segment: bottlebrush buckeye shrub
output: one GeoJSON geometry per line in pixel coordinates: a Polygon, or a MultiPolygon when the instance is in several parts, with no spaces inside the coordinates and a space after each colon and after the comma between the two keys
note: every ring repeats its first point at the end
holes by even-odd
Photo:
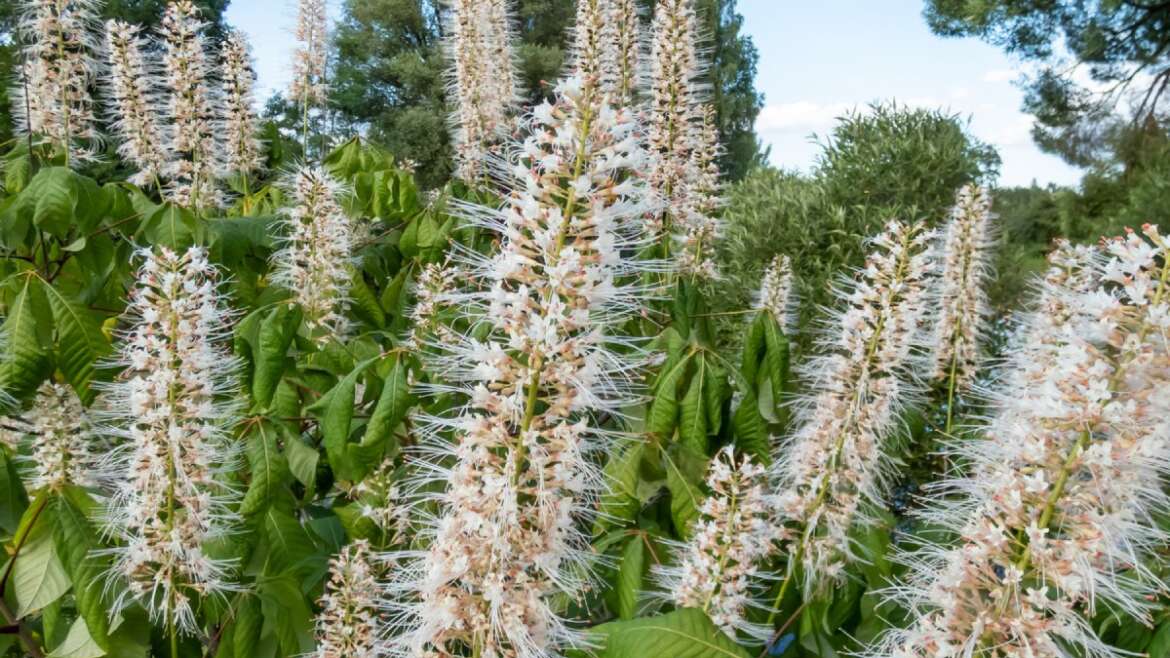
{"type": "Polygon", "coordinates": [[[1061,246],[1006,359],[980,338],[988,196],[972,188],[958,193],[954,216],[925,218],[940,231],[929,259],[927,229],[899,221],[871,240],[873,256],[847,279],[810,352],[790,350],[797,253],[779,254],[752,290],[737,295],[708,263],[722,211],[702,33],[702,14],[692,1],[591,0],[576,7],[580,28],[565,36],[570,63],[549,104],[519,108],[512,48],[517,6],[501,1],[445,5],[442,20],[466,9],[473,56],[448,100],[460,122],[482,115],[471,180],[438,191],[419,191],[406,165],[364,139],[318,134],[329,114],[323,3],[302,3],[302,57],[289,66],[312,119],[285,134],[251,114],[248,48],[236,32],[207,30],[192,4],[172,2],[163,25],[98,24],[96,3],[60,0],[22,4],[21,59],[65,95],[37,97],[47,126],[5,151],[0,208],[0,531],[9,559],[0,571],[0,652],[36,656],[290,657],[303,655],[705,657],[876,655],[1158,654],[1167,634],[1162,596],[1166,243],[1155,226],[1088,248],[1061,246]],[[929,488],[904,495],[903,448],[921,441],[918,418],[937,418],[945,406],[956,416],[929,488]],[[960,405],[947,405],[939,375],[955,371],[960,405]],[[111,162],[91,167],[84,156],[97,149],[111,162]]]}

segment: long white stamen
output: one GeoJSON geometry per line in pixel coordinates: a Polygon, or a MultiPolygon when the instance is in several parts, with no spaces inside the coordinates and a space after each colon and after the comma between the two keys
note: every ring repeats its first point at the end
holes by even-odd
{"type": "Polygon", "coordinates": [[[238,450],[229,432],[236,418],[234,374],[238,367],[228,348],[229,316],[217,288],[217,272],[199,247],[180,255],[165,249],[144,253],[127,312],[134,322],[120,343],[120,363],[126,370],[108,391],[111,432],[125,440],[106,457],[102,467],[103,479],[112,490],[104,511],[104,527],[119,545],[108,551],[115,557],[109,577],[125,581],[112,605],[118,611],[136,600],[144,606],[154,621],[174,624],[185,633],[196,632],[195,610],[200,599],[238,590],[232,577],[233,563],[206,555],[206,545],[233,532],[241,521],[234,510],[238,495],[226,484],[237,463],[238,450]]]}
{"type": "Polygon", "coordinates": [[[470,402],[453,416],[419,419],[426,433],[415,490],[422,510],[437,507],[438,515],[426,519],[424,551],[395,554],[403,565],[392,571],[387,612],[393,629],[383,651],[390,656],[444,655],[469,646],[485,655],[544,658],[581,644],[578,634],[562,619],[554,603],[557,594],[578,598],[588,582],[592,557],[584,524],[595,514],[597,498],[604,485],[596,452],[607,449],[607,433],[590,421],[592,412],[619,409],[628,399],[639,353],[609,331],[641,306],[641,290],[620,282],[640,269],[642,262],[623,259],[622,252],[641,246],[637,218],[647,211],[646,191],[634,175],[645,163],[630,116],[601,102],[594,87],[573,76],[557,86],[557,103],[539,105],[525,122],[530,136],[515,147],[514,186],[504,209],[465,208],[473,221],[500,233],[501,251],[489,259],[470,252],[460,255],[467,278],[486,282],[482,289],[446,294],[444,301],[490,327],[486,337],[459,336],[436,361],[436,371],[470,402]],[[619,355],[612,350],[616,343],[630,350],[619,355]]]}
{"type": "Polygon", "coordinates": [[[799,430],[778,454],[774,469],[780,516],[801,530],[790,553],[801,560],[807,591],[815,591],[838,577],[844,564],[854,558],[849,531],[863,519],[866,502],[882,503],[889,486],[891,461],[887,442],[897,425],[899,413],[916,392],[914,348],[921,342],[920,326],[926,311],[925,288],[931,268],[930,242],[934,236],[919,224],[890,223],[874,241],[875,248],[854,283],[837,294],[847,304],[839,319],[837,332],[827,337],[826,353],[808,361],[809,394],[797,407],[799,430]]]}
{"type": "Polygon", "coordinates": [[[139,28],[122,21],[112,19],[106,23],[106,50],[108,69],[108,85],[114,129],[120,139],[118,154],[139,169],[129,180],[139,185],[161,182],[172,156],[168,150],[168,144],[162,132],[160,110],[162,100],[156,87],[156,79],[142,54],[147,42],[139,35],[139,28]]]}
{"type": "Polygon", "coordinates": [[[1102,604],[1140,620],[1149,620],[1163,583],[1148,566],[1170,537],[1157,520],[1170,509],[1164,485],[1170,461],[1169,380],[1170,297],[1165,269],[1170,247],[1154,227],[1146,226],[1145,237],[1135,234],[1109,241],[1103,251],[1063,246],[1053,255],[1039,305],[1014,350],[1005,387],[995,396],[995,414],[981,440],[957,442],[951,449],[970,466],[969,475],[937,484],[923,513],[924,521],[956,534],[957,544],[928,543],[898,558],[910,566],[908,582],[889,588],[888,597],[915,613],[910,627],[888,633],[869,651],[872,656],[959,658],[977,649],[989,656],[1065,657],[1073,647],[1079,655],[1119,658],[1128,654],[1103,641],[1088,621],[1102,604]]]}

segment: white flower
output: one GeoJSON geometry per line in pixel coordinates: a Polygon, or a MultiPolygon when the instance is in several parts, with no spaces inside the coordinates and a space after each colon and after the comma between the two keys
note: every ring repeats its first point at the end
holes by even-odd
{"type": "Polygon", "coordinates": [[[1148,566],[1170,537],[1155,521],[1170,509],[1165,487],[1170,453],[1167,441],[1167,374],[1170,368],[1166,330],[1152,322],[1149,310],[1167,299],[1164,269],[1170,249],[1154,227],[1144,227],[1144,237],[1134,233],[1106,242],[1107,265],[1100,250],[1062,244],[1051,257],[1038,305],[1012,350],[1008,370],[994,399],[994,414],[981,440],[957,442],[951,449],[970,473],[939,484],[923,514],[925,521],[957,535],[956,545],[926,544],[899,557],[912,568],[907,584],[890,588],[889,597],[917,614],[910,628],[888,632],[868,655],[951,658],[968,655],[964,646],[995,647],[986,655],[1064,658],[1069,646],[1102,658],[1127,655],[1102,641],[1087,620],[1103,605],[1148,623],[1164,583],[1148,566]],[[1114,297],[1116,304],[1086,303],[1104,294],[1114,297]],[[1149,258],[1150,248],[1161,254],[1161,263],[1149,258]]]}
{"type": "Polygon", "coordinates": [[[139,185],[160,184],[172,157],[161,127],[161,99],[156,88],[156,79],[143,54],[146,44],[137,27],[118,20],[112,19],[106,23],[106,51],[108,70],[107,88],[110,97],[112,124],[121,142],[118,147],[119,155],[139,169],[129,180],[139,185]]]}
{"type": "Polygon", "coordinates": [[[909,225],[893,221],[874,240],[866,265],[851,284],[837,294],[847,304],[839,319],[839,331],[825,338],[826,353],[808,361],[809,396],[798,403],[798,430],[780,451],[773,469],[776,490],[787,494],[778,500],[780,517],[800,528],[800,543],[788,552],[801,558],[807,593],[828,585],[843,563],[854,558],[848,533],[862,518],[865,502],[882,502],[888,488],[890,461],[888,440],[897,426],[898,413],[916,394],[914,349],[920,344],[922,320],[926,311],[925,286],[933,263],[929,245],[934,235],[918,224],[909,225]]]}
{"type": "Polygon", "coordinates": [[[222,595],[239,588],[231,579],[232,563],[204,555],[203,546],[234,531],[240,519],[234,510],[237,494],[228,484],[228,474],[235,469],[238,450],[229,433],[235,418],[234,391],[237,364],[226,344],[229,315],[217,291],[216,272],[203,249],[193,248],[180,255],[165,249],[139,254],[143,260],[127,311],[134,323],[121,339],[120,356],[125,372],[108,390],[110,424],[123,442],[105,457],[100,474],[111,490],[104,512],[105,531],[120,544],[108,552],[115,556],[109,577],[126,581],[113,605],[118,611],[137,599],[157,622],[175,622],[184,633],[195,633],[194,598],[222,595]]]}
{"type": "Polygon", "coordinates": [[[749,622],[746,616],[748,606],[755,603],[768,584],[761,563],[771,554],[773,542],[779,538],[780,527],[773,524],[766,493],[765,469],[744,456],[738,459],[730,446],[720,451],[712,461],[708,471],[707,484],[710,494],[705,500],[693,525],[693,535],[688,542],[674,547],[679,554],[679,566],[656,569],[662,585],[677,606],[702,609],[734,640],[739,631],[758,640],[765,640],[772,632],[771,628],[749,622]]]}
{"type": "Polygon", "coordinates": [[[592,555],[586,531],[605,483],[598,467],[607,444],[607,432],[592,424],[593,413],[618,410],[630,400],[632,376],[641,358],[635,348],[613,353],[611,331],[641,305],[641,290],[628,284],[645,264],[617,256],[640,247],[637,219],[647,210],[644,187],[632,184],[625,195],[613,194],[616,184],[631,179],[644,158],[634,141],[625,140],[632,117],[604,106],[591,86],[572,79],[558,86],[557,102],[523,122],[528,137],[513,149],[517,174],[504,209],[466,208],[468,219],[499,234],[500,251],[491,257],[460,253],[461,278],[474,282],[468,289],[445,293],[439,301],[486,325],[483,340],[461,335],[435,359],[434,374],[451,384],[441,389],[466,396],[467,405],[448,416],[419,418],[424,437],[418,456],[421,467],[411,487],[418,505],[437,509],[421,533],[426,550],[395,554],[403,563],[392,572],[386,614],[393,624],[382,652],[389,656],[439,656],[474,646],[485,656],[536,658],[558,655],[581,640],[558,613],[557,596],[579,597],[588,583],[592,555]]]}
{"type": "Polygon", "coordinates": [[[253,91],[255,76],[252,67],[250,48],[245,35],[237,30],[230,30],[223,45],[221,54],[222,64],[221,72],[224,96],[222,106],[222,135],[224,147],[224,164],[226,172],[246,176],[258,170],[263,164],[260,142],[256,136],[258,128],[258,118],[255,113],[253,91]]]}
{"type": "Polygon", "coordinates": [[[696,109],[700,119],[690,127],[692,133],[689,158],[686,164],[684,176],[672,202],[675,206],[671,211],[683,229],[679,251],[679,270],[696,278],[715,279],[718,275],[713,257],[715,243],[718,239],[721,227],[716,215],[722,205],[720,173],[716,160],[721,153],[714,106],[708,104],[696,109]]]}
{"type": "Polygon", "coordinates": [[[290,98],[306,111],[311,106],[324,107],[328,101],[329,88],[327,83],[328,39],[328,17],[326,0],[299,0],[296,33],[297,47],[294,53],[292,81],[289,92],[290,98]]]}
{"type": "Polygon", "coordinates": [[[164,45],[163,62],[165,89],[165,114],[168,121],[168,152],[173,156],[166,171],[171,183],[167,191],[167,200],[192,208],[215,207],[223,203],[215,181],[223,171],[222,154],[217,133],[217,119],[221,114],[219,107],[220,98],[210,79],[210,68],[204,33],[207,25],[200,17],[200,10],[189,0],[173,0],[167,7],[159,33],[164,45]]]}
{"type": "Polygon", "coordinates": [[[26,482],[29,492],[45,488],[57,490],[70,485],[87,487],[95,484],[93,472],[97,462],[93,427],[87,411],[71,388],[54,382],[45,382],[40,388],[31,409],[20,417],[3,419],[14,436],[13,449],[20,443],[27,445],[29,454],[20,460],[27,462],[29,470],[26,482]]]}
{"type": "Polygon", "coordinates": [[[457,174],[467,182],[481,181],[487,173],[489,156],[497,152],[503,135],[509,127],[509,119],[518,98],[512,38],[510,0],[450,0],[446,45],[453,66],[449,72],[448,96],[456,108],[452,119],[457,159],[457,174]]]}
{"type": "Polygon", "coordinates": [[[344,316],[348,306],[348,292],[352,274],[353,224],[339,203],[343,188],[324,169],[306,166],[297,171],[284,183],[295,204],[283,210],[285,233],[280,237],[281,247],[273,256],[275,270],[272,276],[275,282],[288,288],[304,313],[307,327],[320,331],[319,339],[342,338],[348,328],[348,319],[344,316]]]}
{"type": "Polygon", "coordinates": [[[692,152],[697,146],[694,140],[699,135],[694,128],[703,100],[699,80],[705,69],[698,52],[699,36],[698,23],[693,0],[656,0],[651,36],[650,73],[650,97],[648,140],[651,162],[649,178],[653,190],[664,204],[660,212],[647,218],[646,233],[656,236],[674,232],[676,223],[686,221],[676,216],[677,209],[686,207],[684,188],[692,174],[692,152]]]}
{"type": "Polygon", "coordinates": [[[941,252],[942,272],[936,287],[936,305],[939,310],[934,337],[935,380],[947,380],[954,371],[959,389],[968,386],[976,374],[980,361],[980,343],[989,309],[984,289],[990,274],[990,262],[993,237],[991,227],[994,216],[991,211],[991,198],[988,190],[969,184],[959,191],[952,217],[945,230],[941,252]]]}
{"type": "Polygon", "coordinates": [[[311,655],[315,658],[376,658],[375,648],[379,627],[376,607],[379,591],[369,544],[364,540],[357,540],[344,548],[330,563],[330,577],[320,603],[322,610],[315,619],[317,647],[311,655]]]}
{"type": "Polygon", "coordinates": [[[25,0],[20,8],[16,28],[16,37],[21,46],[18,70],[11,96],[15,130],[44,138],[63,152],[71,166],[93,159],[100,135],[97,131],[90,89],[94,81],[96,66],[92,55],[97,49],[93,34],[98,6],[95,0],[25,0]]]}
{"type": "Polygon", "coordinates": [[[765,270],[757,297],[756,307],[760,312],[769,314],[776,322],[782,333],[787,334],[790,330],[791,320],[793,313],[792,273],[790,259],[785,255],[776,255],[765,270]]]}
{"type": "Polygon", "coordinates": [[[602,68],[609,74],[603,79],[605,92],[613,98],[614,105],[618,107],[632,107],[644,89],[647,77],[645,71],[647,43],[641,12],[636,0],[608,0],[608,4],[602,38],[604,42],[614,44],[606,50],[607,57],[602,68]]]}

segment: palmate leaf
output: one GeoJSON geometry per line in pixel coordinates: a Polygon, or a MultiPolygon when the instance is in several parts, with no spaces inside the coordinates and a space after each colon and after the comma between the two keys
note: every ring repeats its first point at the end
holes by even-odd
{"type": "Polygon", "coordinates": [[[69,487],[53,500],[53,518],[56,522],[53,532],[56,549],[66,570],[70,575],[74,588],[75,605],[86,625],[85,632],[99,647],[109,648],[109,605],[103,599],[104,585],[102,579],[109,558],[96,555],[92,551],[100,546],[97,534],[89,519],[95,503],[83,489],[69,487]]]}
{"type": "Polygon", "coordinates": [[[674,447],[669,451],[663,453],[666,470],[666,483],[671,495],[670,506],[672,519],[679,536],[685,539],[691,536],[695,520],[699,517],[699,509],[705,497],[701,487],[707,468],[707,460],[705,456],[694,453],[683,443],[674,447]]]}
{"type": "MultiPolygon", "coordinates": [[[[42,518],[32,528],[13,566],[11,580],[17,603],[17,616],[22,618],[51,604],[67,592],[71,586],[70,579],[60,559],[52,536],[51,519],[42,518]]],[[[44,510],[41,517],[52,514],[49,510],[44,510]]]]}
{"type": "Polygon", "coordinates": [[[249,425],[242,439],[244,443],[251,476],[251,481],[240,507],[240,513],[246,516],[251,516],[266,509],[289,482],[291,475],[285,455],[280,451],[277,440],[278,428],[266,420],[260,420],[249,425]]]}
{"type": "Polygon", "coordinates": [[[102,319],[80,305],[67,298],[52,286],[42,286],[51,308],[57,332],[56,349],[56,366],[86,406],[92,403],[96,393],[92,386],[96,362],[110,351],[110,344],[101,328],[102,319]]]}
{"type": "Polygon", "coordinates": [[[596,653],[597,658],[641,658],[660,657],[681,658],[751,658],[750,654],[717,628],[701,610],[687,608],[678,610],[661,616],[608,623],[592,628],[589,636],[598,642],[600,647],[596,653]]]}
{"type": "Polygon", "coordinates": [[[646,544],[647,538],[641,533],[637,533],[630,538],[623,551],[618,571],[616,587],[617,601],[617,612],[620,619],[627,620],[632,619],[637,615],[639,599],[643,588],[643,582],[647,568],[647,549],[646,544]]]}
{"type": "Polygon", "coordinates": [[[14,397],[20,398],[34,391],[49,374],[50,362],[48,350],[52,327],[52,319],[41,280],[31,273],[26,275],[19,292],[8,309],[8,316],[0,332],[3,352],[0,356],[0,390],[14,397]]]}
{"type": "Polygon", "coordinates": [[[607,486],[601,500],[601,513],[596,520],[594,528],[594,537],[599,536],[611,527],[630,521],[635,518],[641,505],[637,494],[640,468],[647,446],[642,440],[625,444],[611,458],[604,469],[607,486]]]}
{"type": "Polygon", "coordinates": [[[72,623],[64,640],[48,654],[47,658],[99,658],[106,655],[106,650],[100,646],[90,634],[86,621],[82,618],[78,618],[72,623]]]}
{"type": "Polygon", "coordinates": [[[708,446],[707,437],[709,429],[705,389],[709,386],[707,362],[704,354],[700,353],[695,358],[695,369],[680,405],[680,415],[679,436],[684,445],[699,454],[706,454],[708,446]]]}

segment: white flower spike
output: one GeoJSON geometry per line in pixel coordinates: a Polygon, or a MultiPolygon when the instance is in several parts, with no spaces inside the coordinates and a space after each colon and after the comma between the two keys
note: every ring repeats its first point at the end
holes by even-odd
{"type": "Polygon", "coordinates": [[[228,346],[230,316],[217,288],[217,273],[203,249],[193,248],[180,255],[164,248],[154,252],[144,251],[127,312],[134,322],[121,339],[119,364],[125,368],[122,377],[108,388],[109,423],[122,442],[103,460],[102,477],[112,490],[104,510],[104,527],[118,545],[108,551],[115,557],[109,577],[128,583],[113,604],[118,611],[137,599],[156,622],[174,623],[181,632],[195,633],[195,600],[238,590],[232,578],[233,563],[210,557],[203,550],[208,543],[232,533],[242,521],[234,510],[238,495],[225,483],[237,464],[238,450],[229,432],[236,419],[234,375],[238,365],[228,346]]]}

